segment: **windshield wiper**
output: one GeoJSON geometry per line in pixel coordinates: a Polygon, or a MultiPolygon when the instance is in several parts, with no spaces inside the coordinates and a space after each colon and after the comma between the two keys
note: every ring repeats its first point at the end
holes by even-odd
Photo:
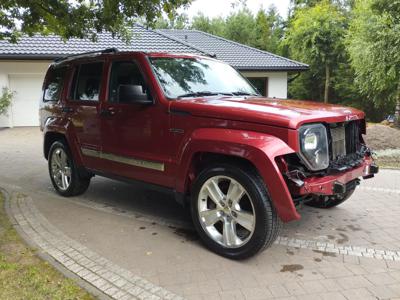
{"type": "Polygon", "coordinates": [[[193,97],[208,96],[224,95],[231,96],[233,95],[233,93],[217,92],[202,91],[198,92],[194,92],[181,95],[180,94],[177,98],[193,97]]]}
{"type": "Polygon", "coordinates": [[[260,95],[253,93],[243,92],[237,91],[239,92],[233,92],[230,94],[237,96],[258,96],[260,95]]]}

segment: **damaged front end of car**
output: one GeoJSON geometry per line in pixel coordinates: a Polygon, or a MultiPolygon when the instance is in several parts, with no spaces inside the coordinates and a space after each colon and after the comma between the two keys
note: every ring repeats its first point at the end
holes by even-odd
{"type": "Polygon", "coordinates": [[[365,131],[365,120],[353,120],[353,121],[325,124],[319,123],[303,125],[299,130],[299,152],[287,155],[277,158],[277,163],[285,179],[294,202],[297,205],[310,202],[326,202],[343,198],[352,193],[356,187],[360,182],[360,178],[366,179],[371,178],[379,171],[379,167],[375,164],[371,151],[365,144],[362,135],[365,131]]]}

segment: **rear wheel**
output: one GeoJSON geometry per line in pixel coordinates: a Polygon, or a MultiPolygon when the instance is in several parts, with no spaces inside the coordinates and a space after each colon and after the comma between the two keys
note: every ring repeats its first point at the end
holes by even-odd
{"type": "Polygon", "coordinates": [[[328,209],[336,206],[339,205],[351,197],[355,190],[355,188],[354,188],[344,192],[346,193],[330,196],[317,196],[313,197],[310,201],[305,202],[304,204],[311,207],[328,209]]]}
{"type": "Polygon", "coordinates": [[[74,162],[71,153],[63,141],[57,141],[52,144],[49,151],[48,164],[50,178],[54,187],[59,194],[66,197],[80,195],[86,191],[90,183],[91,176],[87,174],[81,174],[74,162]]]}
{"type": "Polygon", "coordinates": [[[193,186],[191,207],[194,224],[201,238],[210,249],[223,256],[235,259],[243,259],[251,256],[272,244],[278,235],[280,225],[280,221],[269,197],[264,183],[258,174],[250,168],[244,169],[238,166],[226,164],[219,164],[205,169],[200,173],[193,186]]]}

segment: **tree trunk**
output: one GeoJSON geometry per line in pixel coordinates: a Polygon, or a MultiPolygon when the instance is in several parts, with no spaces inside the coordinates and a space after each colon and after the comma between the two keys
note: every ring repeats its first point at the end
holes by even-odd
{"type": "Polygon", "coordinates": [[[328,103],[329,99],[329,95],[330,77],[330,69],[328,63],[326,63],[325,68],[326,77],[325,80],[324,100],[325,103],[328,103]]]}
{"type": "Polygon", "coordinates": [[[400,83],[399,85],[397,95],[395,111],[395,125],[398,127],[400,127],[400,83]]]}

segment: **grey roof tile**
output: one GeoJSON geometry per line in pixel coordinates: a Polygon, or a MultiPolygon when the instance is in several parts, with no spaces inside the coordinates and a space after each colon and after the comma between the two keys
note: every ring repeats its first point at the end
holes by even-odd
{"type": "Polygon", "coordinates": [[[267,52],[256,49],[203,32],[194,30],[150,30],[136,24],[132,29],[133,33],[131,42],[128,44],[117,38],[113,38],[110,33],[99,33],[97,42],[93,42],[88,39],[71,39],[65,42],[59,37],[54,35],[43,36],[37,35],[30,37],[26,36],[21,38],[17,44],[13,44],[4,40],[0,40],[0,59],[9,58],[31,59],[35,58],[50,59],[84,52],[101,50],[112,47],[117,48],[121,51],[168,52],[177,53],[187,53],[207,55],[211,53],[216,54],[216,58],[224,61],[241,70],[306,70],[308,66],[304,64],[267,52]]]}
{"type": "Polygon", "coordinates": [[[204,51],[200,50],[193,46],[180,41],[175,38],[162,33],[147,29],[139,25],[133,27],[133,33],[131,42],[127,44],[120,39],[112,37],[111,33],[99,33],[97,42],[93,42],[88,39],[80,39],[74,38],[64,42],[60,37],[53,35],[43,36],[39,35],[22,37],[17,44],[10,43],[4,40],[0,41],[0,58],[13,57],[51,58],[91,51],[102,50],[106,48],[114,47],[121,51],[168,52],[203,54],[208,54],[204,51]]]}
{"type": "Polygon", "coordinates": [[[207,52],[216,54],[216,58],[226,62],[240,70],[308,70],[308,65],[261,50],[254,48],[204,32],[196,30],[178,30],[164,29],[158,31],[177,38],[182,41],[195,46],[207,52]]]}

